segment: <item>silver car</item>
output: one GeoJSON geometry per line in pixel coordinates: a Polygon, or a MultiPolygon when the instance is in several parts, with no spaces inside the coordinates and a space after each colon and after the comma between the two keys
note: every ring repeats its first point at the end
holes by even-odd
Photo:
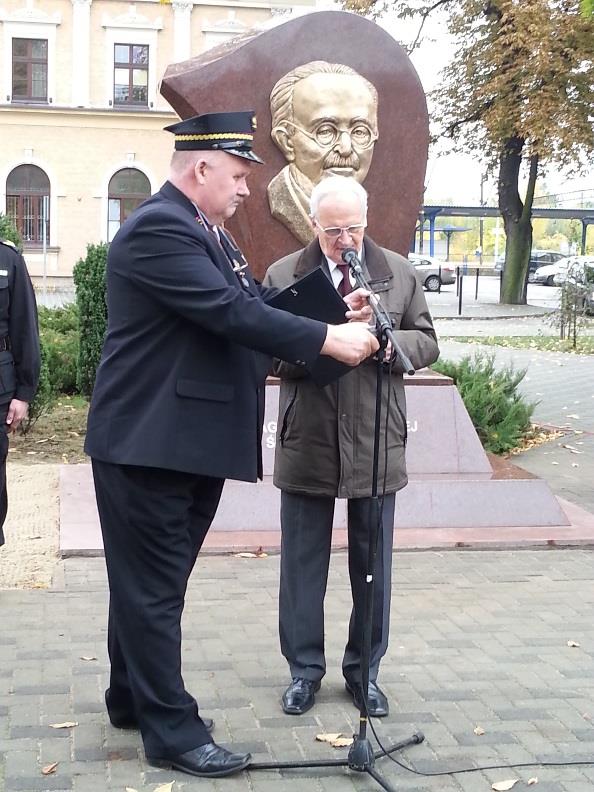
{"type": "Polygon", "coordinates": [[[441,285],[449,285],[455,283],[455,270],[451,264],[441,261],[433,257],[410,252],[407,256],[410,262],[416,270],[417,276],[425,289],[431,292],[437,292],[441,285]]]}

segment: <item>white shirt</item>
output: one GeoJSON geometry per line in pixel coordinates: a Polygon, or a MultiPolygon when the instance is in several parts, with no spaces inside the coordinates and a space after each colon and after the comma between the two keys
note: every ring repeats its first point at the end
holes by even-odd
{"type": "MultiPolygon", "coordinates": [[[[337,291],[342,281],[342,273],[338,267],[337,263],[325,256],[333,282],[337,291]]],[[[350,270],[349,271],[349,278],[352,289],[356,288],[356,282],[350,270]]],[[[357,251],[357,253],[361,262],[363,262],[362,251],[357,251]]]]}

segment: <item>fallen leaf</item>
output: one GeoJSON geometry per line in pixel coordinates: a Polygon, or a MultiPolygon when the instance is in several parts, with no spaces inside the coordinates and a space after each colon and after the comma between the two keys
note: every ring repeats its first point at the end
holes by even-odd
{"type": "Polygon", "coordinates": [[[508,780],[494,783],[491,788],[497,792],[506,792],[511,789],[512,789],[514,785],[518,782],[518,778],[513,780],[508,780]]]}
{"type": "Polygon", "coordinates": [[[59,763],[55,762],[50,764],[43,767],[41,771],[43,775],[49,775],[55,773],[59,763]]]}
{"type": "Polygon", "coordinates": [[[532,777],[527,781],[527,785],[534,785],[538,783],[538,778],[536,777],[532,777]]]}
{"type": "Polygon", "coordinates": [[[95,656],[81,656],[80,659],[84,661],[92,661],[97,660],[97,657],[95,656]]]}
{"type": "Polygon", "coordinates": [[[485,730],[480,726],[476,726],[473,731],[475,735],[481,736],[485,734],[485,730]]]}
{"type": "Polygon", "coordinates": [[[315,739],[318,741],[331,743],[335,740],[339,739],[342,735],[342,733],[320,733],[322,734],[317,734],[315,739]]]}
{"type": "Polygon", "coordinates": [[[166,783],[161,785],[156,788],[155,788],[154,792],[172,792],[172,789],[175,782],[173,781],[166,783]]]}
{"type": "Polygon", "coordinates": [[[576,647],[580,647],[580,644],[577,642],[572,640],[568,640],[570,641],[567,641],[567,646],[572,648],[576,647]]]}
{"type": "Polygon", "coordinates": [[[60,723],[50,724],[50,727],[56,729],[63,729],[75,727],[79,725],[78,722],[68,721],[60,723]]]}
{"type": "Polygon", "coordinates": [[[261,545],[256,552],[256,556],[260,558],[264,558],[268,557],[268,555],[263,549],[261,545]]]}
{"type": "Polygon", "coordinates": [[[347,747],[353,744],[353,737],[339,737],[338,739],[331,742],[331,746],[339,748],[340,747],[347,747]]]}

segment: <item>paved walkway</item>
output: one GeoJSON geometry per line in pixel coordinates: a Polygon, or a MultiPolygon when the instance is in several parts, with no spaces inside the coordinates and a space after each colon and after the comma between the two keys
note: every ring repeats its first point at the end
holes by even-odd
{"type": "MultiPolygon", "coordinates": [[[[391,644],[379,678],[393,706],[389,718],[374,722],[382,743],[402,739],[421,729],[427,740],[397,757],[423,771],[525,762],[585,760],[591,764],[575,767],[505,769],[430,778],[416,776],[384,759],[377,766],[399,792],[489,792],[493,782],[519,778],[515,790],[525,790],[529,778],[538,777],[537,792],[591,792],[594,782],[594,557],[590,550],[395,553],[391,644]]],[[[101,696],[109,673],[105,644],[107,589],[102,559],[68,559],[50,591],[1,591],[2,629],[0,636],[0,791],[113,792],[152,790],[174,781],[171,792],[360,792],[379,788],[368,778],[344,770],[260,771],[214,782],[151,768],[145,763],[138,732],[120,732],[107,724],[101,696]],[[55,774],[44,777],[41,768],[58,762],[55,774]],[[70,728],[51,729],[51,723],[78,723],[70,728]]],[[[350,596],[345,553],[335,553],[332,562],[326,613],[328,672],[314,709],[301,718],[282,715],[278,701],[289,677],[278,647],[276,620],[278,557],[250,559],[223,557],[201,557],[190,584],[184,624],[184,673],[187,687],[197,696],[204,711],[216,719],[216,740],[253,753],[255,761],[343,758],[347,752],[314,741],[317,733],[353,733],[357,714],[344,692],[339,667],[347,630],[350,596]]]]}

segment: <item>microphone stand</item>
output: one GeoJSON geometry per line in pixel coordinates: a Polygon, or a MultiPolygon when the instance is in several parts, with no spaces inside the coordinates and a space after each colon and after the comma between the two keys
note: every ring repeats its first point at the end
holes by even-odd
{"type": "Polygon", "coordinates": [[[410,360],[403,351],[394,336],[392,322],[388,314],[383,307],[379,298],[373,291],[365,276],[359,259],[355,250],[348,248],[342,252],[342,259],[349,266],[358,287],[365,289],[370,293],[368,300],[376,320],[376,332],[381,345],[383,340],[385,346],[388,339],[391,343],[393,354],[401,363],[403,371],[410,375],[414,375],[415,371],[410,360]]]}
{"type": "Polygon", "coordinates": [[[412,745],[421,744],[425,739],[422,732],[416,732],[409,737],[385,749],[375,751],[367,736],[369,668],[370,664],[373,609],[374,576],[379,532],[383,529],[383,517],[378,496],[378,479],[382,391],[384,368],[383,362],[387,340],[391,342],[393,353],[399,359],[404,370],[409,374],[414,374],[414,368],[394,337],[391,320],[365,278],[358,256],[354,250],[346,249],[341,256],[349,266],[358,286],[369,291],[370,295],[368,299],[376,319],[376,326],[380,348],[377,354],[376,392],[372,478],[372,487],[368,513],[368,551],[364,593],[361,665],[361,690],[359,716],[359,732],[353,736],[353,741],[346,759],[310,760],[290,762],[252,762],[247,769],[256,770],[342,767],[371,776],[381,788],[389,792],[397,792],[375,769],[375,760],[412,745]]]}

